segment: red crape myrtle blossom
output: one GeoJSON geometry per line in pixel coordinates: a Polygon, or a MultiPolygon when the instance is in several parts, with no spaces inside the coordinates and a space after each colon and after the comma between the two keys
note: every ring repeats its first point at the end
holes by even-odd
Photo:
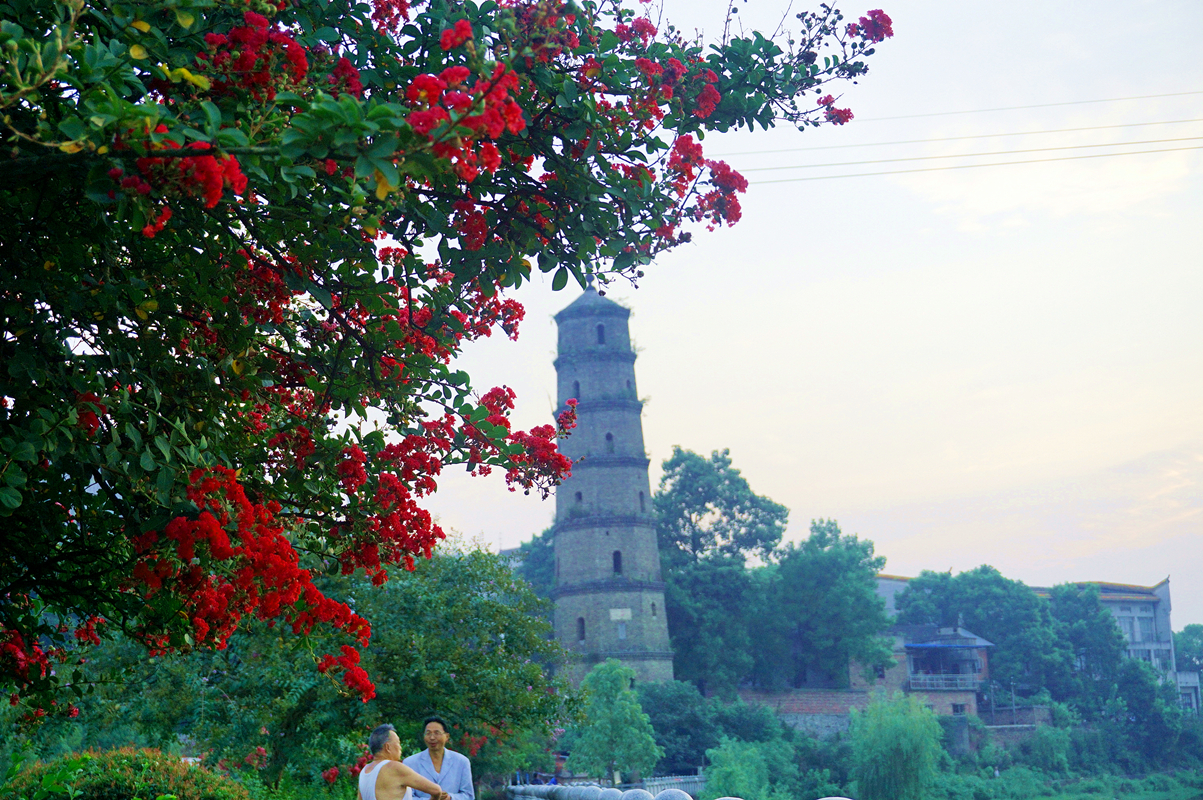
{"type": "Polygon", "coordinates": [[[279,91],[297,86],[303,82],[309,70],[308,58],[305,49],[290,36],[257,12],[248,11],[243,14],[245,25],[231,29],[227,34],[210,33],[205,36],[206,51],[196,55],[197,66],[211,81],[214,96],[246,91],[256,100],[271,101],[279,91]]]}
{"type": "Polygon", "coordinates": [[[892,19],[883,11],[879,9],[868,12],[868,17],[860,17],[857,23],[847,25],[847,34],[854,36],[860,36],[871,43],[879,43],[893,36],[892,19]]]}
{"type": "MultiPolygon", "coordinates": [[[[299,559],[277,518],[281,508],[274,501],[263,504],[251,503],[233,470],[218,467],[193,471],[187,497],[200,509],[194,517],[175,517],[161,531],[153,530],[132,538],[139,556],[129,587],[142,593],[152,605],[157,597],[166,595],[183,604],[183,630],[196,645],[210,645],[222,649],[245,615],[266,619],[283,618],[297,632],[309,632],[316,622],[327,623],[366,644],[370,636],[370,625],[343,604],[326,597],[313,585],[311,572],[298,566],[299,559]]],[[[325,667],[338,666],[344,674],[344,682],[366,700],[374,695],[374,688],[347,654],[355,649],[344,645],[342,660],[325,667]]],[[[178,648],[167,635],[146,633],[144,638],[153,651],[166,652],[178,648]]]]}
{"type": "Polygon", "coordinates": [[[818,105],[824,108],[824,116],[826,120],[836,125],[843,125],[850,121],[854,115],[850,109],[839,109],[834,107],[835,98],[831,95],[826,95],[817,101],[818,105]]]}

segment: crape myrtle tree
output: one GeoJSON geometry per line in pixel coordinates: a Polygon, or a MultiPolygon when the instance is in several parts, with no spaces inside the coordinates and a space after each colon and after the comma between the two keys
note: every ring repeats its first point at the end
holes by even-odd
{"type": "Polygon", "coordinates": [[[800,126],[849,121],[823,84],[857,78],[892,25],[880,10],[851,23],[829,5],[797,16],[797,33],[781,46],[757,33],[706,47],[613,2],[397,0],[3,0],[0,4],[0,122],[6,150],[0,166],[0,514],[0,684],[30,716],[73,712],[66,691],[79,688],[77,648],[120,630],[154,655],[222,646],[246,620],[259,617],[303,638],[318,625],[343,632],[343,644],[311,658],[366,701],[375,687],[357,660],[371,633],[368,620],[318,588],[318,573],[365,573],[377,584],[431,551],[443,534],[420,504],[448,464],[479,474],[501,469],[513,488],[546,493],[570,468],[554,443],[572,419],[519,433],[507,421],[515,396],[505,386],[478,393],[452,362],[466,342],[499,331],[515,337],[524,310],[505,294],[543,272],[559,290],[570,280],[636,278],[656,254],[690,239],[690,227],[734,224],[745,179],[701,152],[704,133],[787,121],[800,126]]]}

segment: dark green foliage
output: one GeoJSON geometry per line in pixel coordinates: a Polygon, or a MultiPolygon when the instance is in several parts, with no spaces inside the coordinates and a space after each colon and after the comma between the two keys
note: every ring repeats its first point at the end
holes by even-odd
{"type": "Polygon", "coordinates": [[[658,774],[689,774],[704,765],[706,750],[719,745],[720,729],[716,717],[715,704],[703,697],[693,683],[677,680],[672,682],[639,684],[637,694],[641,706],[651,722],[657,744],[664,749],[664,755],[655,767],[658,774]]]}
{"type": "Polygon", "coordinates": [[[693,681],[702,690],[730,697],[753,665],[751,628],[763,607],[752,575],[738,558],[717,556],[701,560],[685,562],[666,572],[665,604],[668,624],[674,651],[674,670],[678,679],[693,681]]]}
{"type": "Polygon", "coordinates": [[[749,555],[768,556],[780,542],[788,520],[788,509],[766,497],[755,494],[744,477],[732,465],[728,450],[714,451],[709,459],[674,446],[673,455],[662,463],[663,472],[653,504],[661,553],[670,565],[717,555],[741,558],[749,555]]]}
{"type": "Polygon", "coordinates": [[[841,687],[847,684],[851,660],[866,668],[892,664],[892,648],[882,635],[890,623],[881,600],[876,594],[876,576],[886,559],[874,555],[873,542],[842,534],[835,520],[812,521],[810,536],[802,543],[785,548],[771,576],[769,594],[772,619],[761,624],[778,624],[789,651],[769,646],[757,652],[764,655],[757,667],[757,678],[766,685],[778,684],[782,678],[796,686],[830,683],[841,687]]]}
{"type": "Polygon", "coordinates": [[[1173,639],[1175,651],[1176,666],[1179,671],[1203,671],[1203,624],[1191,624],[1184,627],[1182,631],[1173,634],[1173,639]]]}
{"type": "Polygon", "coordinates": [[[516,573],[530,584],[537,595],[548,600],[555,585],[555,569],[554,528],[548,528],[535,536],[528,542],[521,543],[520,548],[521,561],[515,569],[516,573]]]}
{"type": "Polygon", "coordinates": [[[772,709],[763,705],[746,703],[740,699],[732,703],[719,705],[716,710],[716,721],[723,736],[744,741],[766,742],[789,737],[794,732],[785,725],[772,709]]]}
{"type": "Polygon", "coordinates": [[[71,786],[78,800],[129,800],[133,798],[155,798],[161,795],[173,795],[180,800],[248,800],[247,790],[237,782],[199,767],[187,764],[178,757],[151,750],[120,749],[106,752],[93,752],[35,765],[19,774],[14,780],[0,788],[0,800],[15,800],[35,797],[35,789],[42,785],[43,776],[59,773],[59,779],[71,786]]]}
{"type": "Polygon", "coordinates": [[[1031,694],[1047,687],[1056,699],[1064,699],[1069,693],[1074,654],[1055,624],[1049,604],[1021,582],[1007,579],[993,567],[984,565],[973,570],[955,575],[925,571],[897,596],[898,621],[904,623],[925,623],[946,626],[960,625],[994,643],[990,656],[990,672],[993,680],[1008,688],[1013,684],[1021,694],[1031,694]]]}
{"type": "Polygon", "coordinates": [[[1172,756],[1182,724],[1182,713],[1178,703],[1177,691],[1173,686],[1161,682],[1160,677],[1151,665],[1140,660],[1128,659],[1123,663],[1118,676],[1117,699],[1112,705],[1113,720],[1120,722],[1128,752],[1120,755],[1133,767],[1143,767],[1142,761],[1148,764],[1160,764],[1172,756]]]}
{"type": "Polygon", "coordinates": [[[1113,616],[1100,602],[1098,587],[1091,584],[1065,584],[1053,587],[1050,599],[1050,610],[1058,626],[1059,635],[1067,642],[1074,656],[1073,668],[1060,687],[1062,698],[1073,699],[1080,712],[1090,718],[1097,717],[1113,688],[1126,653],[1126,642],[1113,616]]]}

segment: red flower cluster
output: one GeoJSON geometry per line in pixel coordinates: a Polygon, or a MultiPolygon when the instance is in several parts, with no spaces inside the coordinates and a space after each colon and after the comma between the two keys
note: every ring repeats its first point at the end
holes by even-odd
{"type": "Polygon", "coordinates": [[[621,23],[616,26],[615,33],[621,42],[628,42],[635,38],[639,39],[642,45],[646,47],[650,39],[657,35],[657,29],[650,19],[643,17],[634,19],[630,26],[621,23]]]}
{"type": "Polygon", "coordinates": [[[440,46],[442,50],[447,51],[460,46],[469,40],[473,38],[473,31],[470,23],[466,19],[461,19],[456,22],[453,27],[443,31],[440,36],[440,46]]]}
{"type": "Polygon", "coordinates": [[[571,7],[556,0],[538,0],[534,2],[513,3],[511,7],[515,15],[515,21],[521,40],[528,43],[533,55],[526,58],[527,67],[532,66],[533,62],[546,63],[559,56],[566,50],[573,50],[579,46],[579,37],[570,27],[576,20],[576,14],[571,12],[571,7]]]}
{"type": "Polygon", "coordinates": [[[78,407],[77,416],[77,424],[89,437],[94,435],[100,426],[100,420],[97,412],[102,415],[108,415],[108,407],[101,403],[99,397],[90,391],[77,396],[76,403],[78,407]]]}
{"type": "Polygon", "coordinates": [[[342,92],[357,98],[362,97],[363,87],[359,71],[354,66],[346,57],[340,57],[328,78],[332,94],[337,98],[342,92]]]}
{"type": "MultiPolygon", "coordinates": [[[[370,636],[370,625],[343,604],[326,597],[314,586],[310,571],[298,568],[298,556],[275,517],[281,511],[276,503],[254,504],[249,501],[233,470],[217,467],[192,472],[187,496],[201,511],[194,517],[176,517],[161,531],[152,531],[132,538],[138,557],[130,587],[140,590],[149,601],[166,592],[183,608],[187,631],[198,645],[223,648],[244,615],[253,614],[264,620],[283,616],[296,633],[307,633],[320,621],[350,633],[365,645],[370,636]]],[[[141,636],[155,653],[173,649],[169,638],[161,633],[146,631],[141,636]]],[[[366,695],[372,688],[357,674],[347,680],[348,685],[366,695]]]]}
{"type": "Polygon", "coordinates": [[[367,702],[375,696],[375,689],[366,672],[359,664],[360,656],[357,650],[347,645],[342,645],[341,650],[342,655],[336,657],[329,654],[323,656],[318,665],[318,670],[323,674],[336,667],[341,668],[344,674],[344,681],[348,687],[360,694],[362,702],[367,702]]]}
{"type": "Polygon", "coordinates": [[[838,109],[834,107],[835,98],[831,95],[826,95],[817,101],[818,105],[825,107],[824,116],[826,120],[836,125],[841,125],[845,124],[852,119],[854,115],[850,109],[838,109]]]}
{"type": "Polygon", "coordinates": [[[884,11],[879,9],[868,11],[868,17],[860,17],[857,23],[847,25],[847,35],[860,36],[870,42],[879,43],[893,36],[892,21],[884,11]]]}
{"type": "Polygon", "coordinates": [[[426,74],[417,76],[406,89],[405,96],[414,110],[407,119],[416,133],[428,137],[441,124],[452,121],[451,112],[457,114],[456,127],[468,130],[468,135],[440,137],[431,147],[436,156],[450,159],[461,179],[471,182],[483,169],[494,172],[501,164],[500,153],[492,142],[485,142],[476,147],[476,139],[496,139],[506,132],[519,133],[526,127],[521,108],[509,95],[519,84],[518,74],[498,63],[490,77],[478,79],[470,89],[463,90],[459,88],[472,74],[463,66],[448,67],[437,76],[426,74]]]}
{"type": "Polygon", "coordinates": [[[244,762],[255,769],[263,769],[267,763],[267,753],[265,747],[259,746],[244,758],[244,762]]]}
{"type": "Polygon", "coordinates": [[[211,92],[218,95],[246,91],[257,100],[271,101],[280,89],[289,88],[303,81],[308,72],[309,66],[305,49],[277,26],[270,27],[267,18],[248,10],[244,15],[245,26],[234,28],[227,34],[208,33],[204,38],[209,52],[196,55],[198,66],[207,72],[212,82],[211,92]]]}
{"type": "Polygon", "coordinates": [[[402,20],[409,21],[409,5],[408,0],[373,0],[373,9],[372,20],[376,24],[377,30],[395,32],[399,29],[402,20]]]}
{"type": "MultiPolygon", "coordinates": [[[[16,676],[21,684],[27,684],[34,680],[47,677],[50,666],[48,656],[36,642],[26,643],[20,632],[0,627],[0,672],[16,676]]],[[[16,705],[17,695],[13,695],[12,704],[16,705]]]]}
{"type": "Polygon", "coordinates": [[[329,784],[334,784],[340,773],[340,771],[337,765],[326,770],[321,773],[322,778],[329,784]]]}
{"type": "Polygon", "coordinates": [[[343,489],[349,494],[354,494],[368,481],[364,465],[367,457],[358,445],[351,445],[343,449],[343,461],[338,465],[337,469],[343,489]]]}

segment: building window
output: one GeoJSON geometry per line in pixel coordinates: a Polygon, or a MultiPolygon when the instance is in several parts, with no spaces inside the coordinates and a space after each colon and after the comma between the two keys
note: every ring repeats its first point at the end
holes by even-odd
{"type": "Polygon", "coordinates": [[[1119,609],[1120,613],[1124,613],[1128,614],[1132,613],[1132,606],[1120,606],[1119,609]]]}
{"type": "Polygon", "coordinates": [[[965,715],[967,712],[967,704],[952,703],[951,706],[953,715],[965,715]]]}
{"type": "Polygon", "coordinates": [[[605,344],[605,330],[604,325],[599,324],[596,328],[597,342],[600,345],[605,344]]]}
{"type": "Polygon", "coordinates": [[[622,555],[620,551],[617,550],[612,553],[613,574],[617,575],[621,575],[623,571],[622,566],[622,555]]]}
{"type": "Polygon", "coordinates": [[[611,454],[615,452],[615,448],[614,437],[612,433],[607,433],[605,437],[606,445],[606,452],[611,454]]]}
{"type": "Polygon", "coordinates": [[[651,615],[653,618],[657,616],[657,611],[656,604],[653,602],[651,605],[651,615]]]}
{"type": "Polygon", "coordinates": [[[1129,617],[1121,617],[1119,621],[1121,629],[1124,634],[1127,641],[1132,642],[1136,640],[1135,631],[1135,622],[1133,618],[1129,617]]]}
{"type": "Polygon", "coordinates": [[[625,621],[621,621],[617,623],[617,638],[620,640],[625,640],[627,637],[627,629],[625,621]]]}
{"type": "Polygon", "coordinates": [[[877,679],[884,679],[886,670],[884,666],[879,665],[874,667],[874,672],[877,679]]]}
{"type": "Polygon", "coordinates": [[[1156,641],[1156,633],[1153,617],[1138,617],[1140,633],[1140,640],[1143,642],[1149,642],[1156,641]]]}
{"type": "Polygon", "coordinates": [[[580,381],[573,381],[573,398],[580,400],[580,381]]]}
{"type": "Polygon", "coordinates": [[[583,502],[583,493],[579,491],[575,493],[575,501],[579,504],[583,502]]]}
{"type": "Polygon", "coordinates": [[[645,501],[645,496],[643,492],[639,492],[639,505],[641,514],[646,512],[645,501]]]}
{"type": "Polygon", "coordinates": [[[578,617],[577,622],[577,636],[579,643],[584,643],[586,638],[586,625],[584,617],[578,617]]]}

